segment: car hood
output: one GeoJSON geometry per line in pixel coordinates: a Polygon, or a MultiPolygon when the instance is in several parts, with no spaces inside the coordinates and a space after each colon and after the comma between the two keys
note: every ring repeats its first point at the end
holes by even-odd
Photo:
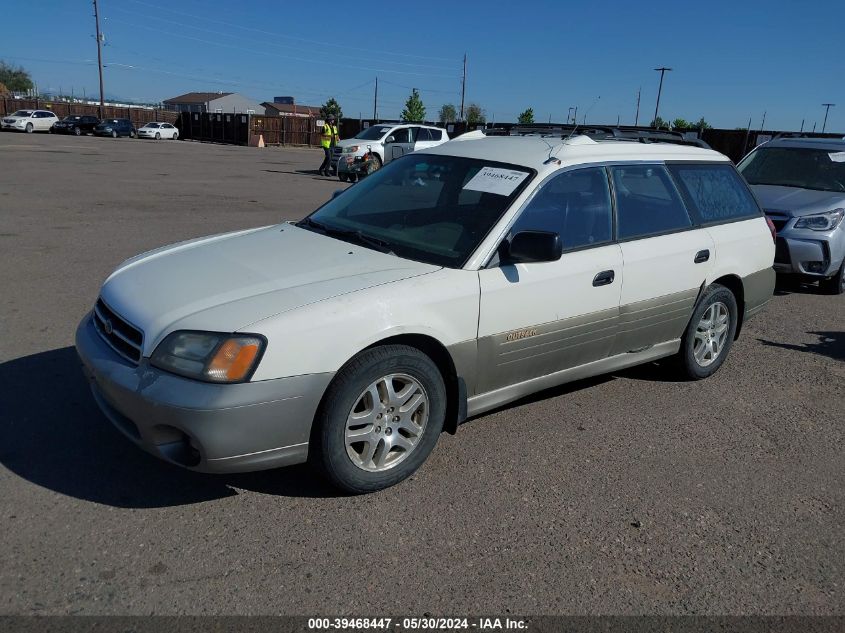
{"type": "Polygon", "coordinates": [[[824,212],[838,207],[845,206],[845,193],[815,190],[773,185],[751,185],[751,188],[764,210],[782,212],[792,216],[801,216],[824,212]]]}
{"type": "Polygon", "coordinates": [[[352,138],[348,139],[340,140],[335,146],[340,147],[358,146],[365,150],[367,145],[373,145],[371,146],[381,145],[381,141],[377,140],[367,140],[361,139],[352,138]]]}
{"type": "Polygon", "coordinates": [[[286,224],[192,240],[152,251],[125,261],[104,283],[100,296],[109,307],[144,332],[144,355],[149,355],[164,336],[174,330],[185,329],[233,332],[274,315],[336,296],[436,271],[439,267],[399,258],[286,224]]]}

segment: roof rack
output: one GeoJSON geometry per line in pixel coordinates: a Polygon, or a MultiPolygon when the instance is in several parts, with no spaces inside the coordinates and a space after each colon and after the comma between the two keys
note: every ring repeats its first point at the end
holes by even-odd
{"type": "Polygon", "coordinates": [[[487,128],[486,132],[487,136],[535,136],[561,138],[565,139],[574,134],[583,135],[598,141],[625,141],[647,143],[667,143],[694,146],[710,149],[709,145],[700,139],[685,137],[682,132],[650,128],[562,124],[525,124],[508,127],[487,128]]]}

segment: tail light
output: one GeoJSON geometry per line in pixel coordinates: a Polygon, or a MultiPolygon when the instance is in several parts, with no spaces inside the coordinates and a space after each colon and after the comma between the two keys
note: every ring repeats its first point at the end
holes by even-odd
{"type": "Polygon", "coordinates": [[[771,219],[767,216],[765,217],[769,230],[770,230],[773,241],[776,242],[776,234],[777,232],[774,224],[771,219]]]}

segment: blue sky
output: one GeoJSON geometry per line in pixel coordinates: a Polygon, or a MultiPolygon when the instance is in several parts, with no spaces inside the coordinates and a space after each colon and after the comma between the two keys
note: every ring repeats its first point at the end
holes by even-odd
{"type": "MultiPolygon", "coordinates": [[[[397,118],[411,87],[418,87],[431,117],[444,102],[459,105],[462,56],[468,54],[467,101],[482,104],[489,120],[512,121],[525,107],[533,107],[537,121],[565,121],[571,106],[593,123],[634,123],[638,88],[642,88],[640,124],[653,117],[659,74],[652,68],[669,65],[659,111],[664,118],[706,119],[717,127],[759,126],[765,110],[767,128],[786,129],[821,127],[825,101],[839,104],[831,109],[827,129],[845,130],[845,1],[816,2],[787,0],[682,2],[585,1],[452,3],[346,2],[227,2],[191,0],[101,0],[106,94],[130,99],[156,101],[191,91],[218,90],[239,92],[263,102],[277,95],[294,95],[298,103],[318,105],[335,95],[347,116],[372,116],[374,78],[379,76],[379,116],[397,118]]],[[[0,58],[30,69],[40,88],[91,95],[97,92],[96,49],[90,0],[45,0],[27,5],[25,20],[4,19],[0,25],[0,58]]]]}

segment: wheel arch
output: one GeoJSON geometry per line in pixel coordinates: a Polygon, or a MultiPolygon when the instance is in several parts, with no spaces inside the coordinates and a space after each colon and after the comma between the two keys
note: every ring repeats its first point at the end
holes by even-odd
{"type": "Polygon", "coordinates": [[[466,386],[463,380],[458,374],[454,360],[446,347],[438,339],[426,334],[404,333],[378,340],[360,351],[386,345],[393,345],[400,344],[415,348],[427,356],[435,363],[443,378],[447,394],[447,400],[446,417],[443,428],[451,434],[455,433],[459,424],[466,418],[467,402],[466,386]]]}
{"type": "Polygon", "coordinates": [[[737,317],[737,325],[734,340],[738,339],[743,325],[745,309],[745,293],[743,281],[738,275],[732,274],[727,274],[713,280],[712,284],[719,284],[729,289],[733,294],[736,300],[738,312],[737,317]]]}

